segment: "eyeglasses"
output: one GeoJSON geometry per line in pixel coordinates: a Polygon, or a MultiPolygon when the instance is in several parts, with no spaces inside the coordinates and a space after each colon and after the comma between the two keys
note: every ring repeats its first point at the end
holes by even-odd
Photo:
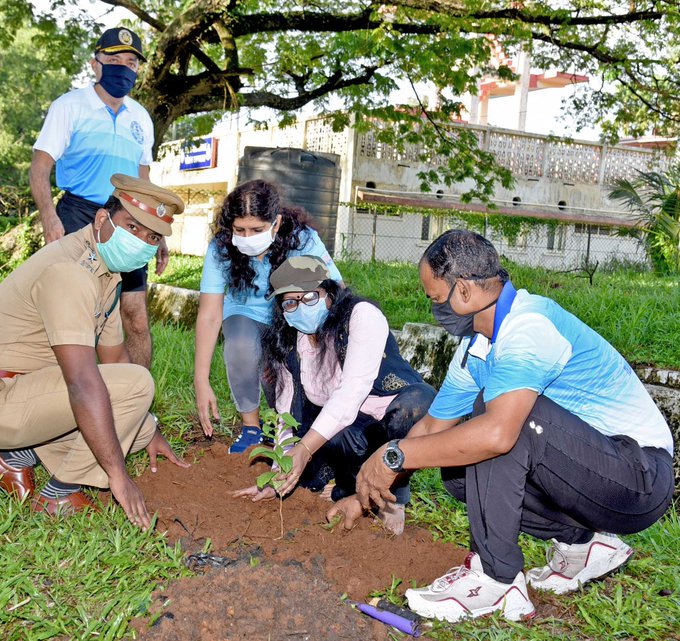
{"type": "Polygon", "coordinates": [[[284,313],[294,312],[298,307],[300,302],[308,306],[313,306],[317,304],[320,298],[319,292],[315,291],[306,292],[300,299],[284,299],[281,304],[284,313]]]}

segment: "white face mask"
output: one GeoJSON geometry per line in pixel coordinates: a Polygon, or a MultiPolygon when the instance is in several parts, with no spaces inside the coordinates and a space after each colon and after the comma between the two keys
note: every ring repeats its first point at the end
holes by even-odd
{"type": "Polygon", "coordinates": [[[276,221],[275,221],[269,230],[250,236],[242,236],[232,233],[232,244],[242,253],[250,257],[258,256],[266,251],[270,247],[274,240],[275,235],[271,233],[276,221]]]}

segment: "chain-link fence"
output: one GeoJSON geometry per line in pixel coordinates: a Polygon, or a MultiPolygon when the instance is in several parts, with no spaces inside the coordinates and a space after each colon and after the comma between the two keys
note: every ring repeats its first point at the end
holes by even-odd
{"type": "Polygon", "coordinates": [[[342,235],[340,250],[335,252],[362,261],[375,260],[380,261],[417,262],[430,242],[450,228],[463,228],[478,232],[492,241],[500,254],[517,263],[559,271],[613,267],[620,265],[635,265],[641,268],[648,267],[648,257],[639,236],[639,230],[602,224],[595,224],[494,215],[467,214],[455,212],[439,213],[425,210],[421,213],[384,213],[369,207],[350,207],[348,233],[342,235]]]}

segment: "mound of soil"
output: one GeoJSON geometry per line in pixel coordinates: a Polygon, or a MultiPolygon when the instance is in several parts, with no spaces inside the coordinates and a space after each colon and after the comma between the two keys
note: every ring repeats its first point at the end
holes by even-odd
{"type": "Polygon", "coordinates": [[[238,561],[221,570],[212,569],[203,576],[184,579],[175,582],[166,590],[157,594],[152,611],[160,618],[140,637],[146,641],[235,640],[252,641],[337,641],[365,639],[388,641],[387,629],[383,624],[358,614],[348,605],[342,603],[334,589],[318,574],[289,562],[279,565],[271,565],[266,562],[253,567],[247,561],[238,561]]]}
{"type": "Polygon", "coordinates": [[[196,568],[213,568],[198,576],[178,581],[156,596],[154,610],[162,615],[150,629],[147,619],[134,624],[142,638],[152,640],[213,640],[386,639],[386,627],[363,616],[340,601],[343,593],[355,600],[363,600],[372,592],[390,587],[395,579],[423,584],[463,561],[466,551],[434,540],[427,530],[408,525],[402,536],[393,536],[376,520],[364,519],[351,531],[326,527],[325,514],[331,503],[302,488],[283,501],[253,501],[233,498],[229,493],[253,484],[257,475],[268,468],[262,463],[251,464],[246,455],[229,455],[225,444],[216,443],[203,450],[194,451],[194,465],[186,471],[163,461],[154,475],[148,471],[137,480],[150,510],[158,513],[158,530],[166,531],[170,542],[179,540],[196,568]],[[200,554],[210,540],[210,554],[200,554]]]}

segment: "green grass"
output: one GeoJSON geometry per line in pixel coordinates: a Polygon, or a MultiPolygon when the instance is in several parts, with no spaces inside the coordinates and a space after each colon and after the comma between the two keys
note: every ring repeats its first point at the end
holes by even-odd
{"type": "MultiPolygon", "coordinates": [[[[592,287],[586,279],[574,273],[565,274],[507,263],[515,287],[552,298],[584,321],[609,341],[631,363],[680,368],[680,277],[658,277],[649,272],[629,270],[596,273],[592,287]]],[[[401,329],[406,322],[434,323],[428,302],[422,293],[416,265],[400,263],[362,263],[355,261],[337,261],[345,280],[357,293],[377,301],[385,313],[392,328],[401,329]]],[[[171,258],[169,269],[160,278],[153,276],[153,280],[191,289],[199,289],[202,258],[176,255],[171,258]]]]}
{"type": "Polygon", "coordinates": [[[23,504],[3,499],[0,503],[0,534],[2,541],[0,560],[0,627],[4,641],[50,639],[56,637],[72,639],[120,639],[127,633],[130,619],[146,612],[153,591],[157,585],[187,573],[182,564],[182,553],[179,546],[170,547],[160,534],[153,532],[143,533],[129,524],[121,510],[110,506],[101,513],[92,515],[82,514],[67,518],[53,519],[40,514],[32,514],[27,503],[23,504]]]}

